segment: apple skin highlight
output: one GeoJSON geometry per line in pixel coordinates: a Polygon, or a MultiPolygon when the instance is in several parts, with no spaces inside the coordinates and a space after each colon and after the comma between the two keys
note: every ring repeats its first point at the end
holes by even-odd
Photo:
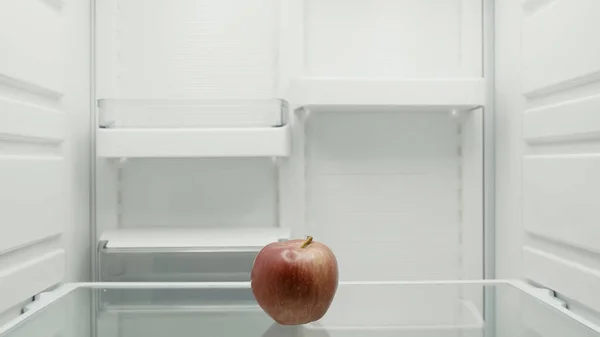
{"type": "Polygon", "coordinates": [[[326,314],[334,298],[338,285],[338,265],[334,253],[325,245],[315,241],[309,236],[307,240],[299,239],[282,242],[276,242],[269,244],[262,249],[255,259],[251,274],[251,285],[254,296],[259,305],[273,320],[282,325],[298,325],[305,324],[319,320],[326,314]]]}

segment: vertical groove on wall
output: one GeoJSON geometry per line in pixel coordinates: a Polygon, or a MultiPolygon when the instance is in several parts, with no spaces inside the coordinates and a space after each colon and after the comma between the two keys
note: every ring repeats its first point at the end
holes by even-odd
{"type": "Polygon", "coordinates": [[[96,163],[95,140],[95,133],[97,124],[96,105],[95,103],[96,99],[96,74],[95,70],[96,60],[96,9],[96,0],[91,0],[90,5],[90,93],[90,126],[89,124],[90,132],[90,193],[89,197],[90,203],[90,247],[92,247],[91,258],[91,281],[98,281],[97,268],[98,263],[97,258],[97,235],[96,230],[97,226],[96,219],[96,163]]]}
{"type": "MultiPolygon", "coordinates": [[[[460,118],[460,114],[453,117],[457,120],[456,132],[457,134],[457,150],[458,164],[457,173],[458,177],[457,182],[458,182],[457,187],[458,208],[457,212],[458,222],[458,228],[457,232],[458,236],[458,261],[457,261],[459,273],[460,273],[459,278],[462,279],[464,278],[463,272],[464,268],[463,264],[464,264],[463,256],[464,252],[463,231],[464,226],[463,219],[464,200],[463,195],[464,184],[463,173],[463,152],[462,129],[460,118]]],[[[462,300],[465,296],[462,285],[458,289],[458,298],[462,300]]],[[[460,310],[457,315],[461,315],[460,310]]],[[[460,316],[458,321],[460,322],[460,316]]]]}
{"type": "MultiPolygon", "coordinates": [[[[458,221],[458,231],[457,229],[458,237],[458,269],[461,274],[459,277],[461,280],[465,278],[463,270],[464,270],[464,261],[463,257],[464,251],[463,232],[464,226],[463,219],[464,201],[463,194],[464,190],[463,167],[463,151],[462,128],[460,117],[460,113],[454,117],[457,119],[457,145],[458,167],[457,171],[458,179],[457,189],[458,197],[458,215],[457,213],[458,221]]],[[[464,299],[465,297],[463,286],[458,286],[458,299],[464,299]]],[[[462,314],[462,310],[457,310],[457,322],[463,322],[462,314]]],[[[462,336],[462,329],[458,331],[462,336]]]]}
{"type": "MultiPolygon", "coordinates": [[[[462,136],[462,127],[459,122],[457,125],[457,139],[459,140],[457,143],[458,168],[458,207],[458,222],[459,226],[458,231],[458,238],[459,246],[463,247],[462,246],[463,242],[463,210],[464,206],[463,193],[463,162],[463,156],[462,141],[460,141],[462,136]]],[[[462,266],[462,254],[458,254],[459,261],[459,265],[462,266]]]]}
{"type": "Polygon", "coordinates": [[[282,159],[277,157],[272,157],[272,164],[274,167],[274,178],[273,176],[274,182],[273,187],[274,199],[275,203],[273,206],[273,215],[275,222],[275,227],[282,227],[281,207],[282,201],[281,202],[282,197],[281,188],[281,169],[282,159]]]}
{"type": "Polygon", "coordinates": [[[308,200],[307,191],[307,182],[309,181],[308,160],[309,156],[309,152],[307,144],[307,139],[308,119],[310,114],[310,110],[306,108],[302,108],[302,112],[299,116],[299,120],[302,125],[302,133],[300,136],[302,140],[302,150],[303,152],[301,166],[302,164],[303,181],[302,179],[303,186],[302,195],[303,218],[304,222],[302,224],[302,228],[306,236],[306,232],[311,224],[308,222],[312,220],[307,217],[308,200]]]}
{"type": "MultiPolygon", "coordinates": [[[[90,61],[89,65],[90,77],[90,85],[89,89],[90,97],[90,150],[90,176],[89,181],[90,189],[89,196],[90,236],[91,260],[90,266],[91,281],[95,282],[100,281],[99,265],[100,265],[98,250],[96,207],[96,153],[95,149],[96,145],[97,112],[96,107],[96,0],[91,0],[90,3],[90,61]]],[[[92,292],[90,300],[91,302],[89,316],[90,314],[90,323],[91,337],[95,337],[98,335],[97,316],[97,310],[99,301],[97,292],[92,292]]]]}
{"type": "Polygon", "coordinates": [[[116,204],[117,210],[117,228],[121,228],[123,223],[122,219],[123,215],[123,194],[122,190],[123,176],[123,172],[122,167],[125,163],[123,159],[120,159],[117,163],[117,194],[116,198],[117,198],[116,204]]]}
{"type": "MultiPolygon", "coordinates": [[[[483,52],[482,75],[485,79],[486,89],[485,107],[483,109],[483,127],[482,136],[484,140],[483,153],[483,200],[482,204],[483,210],[483,251],[484,257],[483,261],[484,279],[495,279],[495,201],[494,197],[495,189],[495,141],[494,137],[495,133],[494,113],[495,107],[494,97],[495,93],[495,77],[494,73],[495,65],[495,0],[482,0],[482,13],[481,18],[483,30],[482,39],[483,52]]],[[[490,287],[483,288],[484,296],[484,304],[483,313],[487,328],[484,333],[485,337],[495,336],[496,331],[495,322],[496,317],[494,288],[490,287]]]]}

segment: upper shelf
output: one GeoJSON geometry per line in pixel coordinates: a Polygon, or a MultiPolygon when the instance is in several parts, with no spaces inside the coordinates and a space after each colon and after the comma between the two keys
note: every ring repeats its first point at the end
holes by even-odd
{"type": "Polygon", "coordinates": [[[420,79],[410,80],[376,79],[308,77],[292,81],[291,89],[291,101],[302,106],[381,106],[414,107],[448,108],[466,110],[483,106],[485,101],[484,79],[420,79]]]}
{"type": "Polygon", "coordinates": [[[149,157],[153,158],[168,157],[271,157],[288,156],[290,151],[290,132],[285,120],[286,102],[282,100],[137,100],[112,99],[99,101],[99,128],[97,132],[97,156],[113,158],[125,157],[130,158],[149,157]]]}
{"type": "Polygon", "coordinates": [[[279,99],[99,99],[98,103],[99,111],[99,124],[101,128],[220,128],[242,128],[275,127],[285,125],[285,113],[288,108],[287,102],[279,99]]]}
{"type": "Polygon", "coordinates": [[[104,232],[99,240],[105,242],[103,249],[118,251],[135,251],[146,250],[159,252],[164,251],[185,251],[218,252],[246,251],[251,252],[257,252],[269,243],[290,239],[290,230],[279,228],[154,228],[145,228],[116,229],[104,232]]]}
{"type": "Polygon", "coordinates": [[[98,157],[115,158],[168,158],[233,157],[282,157],[289,156],[290,150],[290,132],[288,126],[272,128],[196,128],[188,129],[184,128],[156,129],[97,129],[97,153],[98,157]]]}
{"type": "MultiPolygon", "coordinates": [[[[216,100],[143,100],[108,99],[99,101],[100,118],[97,133],[97,156],[104,157],[281,157],[289,156],[291,137],[289,128],[286,124],[287,101],[281,100],[252,100],[246,99],[216,100]]],[[[395,109],[447,109],[468,110],[483,106],[485,101],[484,79],[422,79],[408,80],[345,78],[313,78],[309,77],[292,81],[290,97],[294,104],[303,107],[341,107],[345,109],[353,107],[391,107],[395,109]]]]}

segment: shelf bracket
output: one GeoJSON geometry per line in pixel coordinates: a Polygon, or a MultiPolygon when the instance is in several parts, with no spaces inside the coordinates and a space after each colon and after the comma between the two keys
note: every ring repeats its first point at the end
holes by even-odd
{"type": "Polygon", "coordinates": [[[99,128],[104,129],[109,129],[113,127],[116,123],[115,121],[110,121],[104,124],[100,124],[99,127],[99,128]]]}
{"type": "Polygon", "coordinates": [[[128,161],[128,157],[119,157],[117,158],[108,158],[109,162],[116,166],[117,168],[121,168],[126,165],[128,161]]]}
{"type": "Polygon", "coordinates": [[[458,109],[451,109],[450,113],[453,118],[459,118],[460,116],[460,111],[459,113],[458,109]]]}
{"type": "Polygon", "coordinates": [[[58,286],[50,290],[44,291],[37,294],[32,297],[32,301],[24,305],[21,310],[21,314],[24,314],[28,312],[33,310],[37,310],[60,298],[74,289],[72,285],[66,284],[59,284],[58,286]]]}
{"type": "Polygon", "coordinates": [[[567,302],[561,299],[556,296],[556,292],[550,289],[546,288],[537,288],[537,287],[533,290],[541,296],[539,297],[544,297],[549,298],[552,303],[563,308],[568,309],[568,307],[567,302]]]}

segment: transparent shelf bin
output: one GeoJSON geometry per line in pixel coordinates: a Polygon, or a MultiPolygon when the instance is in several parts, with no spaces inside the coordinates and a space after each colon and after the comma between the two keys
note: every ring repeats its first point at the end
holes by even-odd
{"type": "Polygon", "coordinates": [[[288,104],[285,100],[275,99],[185,99],[181,100],[171,99],[99,99],[98,103],[99,127],[103,129],[126,128],[142,129],[175,128],[245,128],[280,127],[286,124],[286,113],[288,109],[288,104]]]}
{"type": "Polygon", "coordinates": [[[262,311],[254,301],[249,283],[107,283],[69,284],[43,297],[21,316],[0,330],[0,337],[64,336],[125,337],[162,337],[166,336],[189,337],[217,336],[226,337],[399,337],[455,337],[462,336],[501,337],[527,336],[536,337],[595,337],[600,336],[599,327],[575,315],[555,302],[541,291],[519,281],[477,282],[371,282],[367,283],[341,282],[332,305],[326,315],[319,321],[299,326],[280,326],[262,311]]]}
{"type": "Polygon", "coordinates": [[[173,100],[103,99],[98,101],[99,112],[96,136],[96,156],[106,158],[193,158],[210,157],[214,158],[231,157],[287,157],[290,152],[290,131],[286,123],[287,109],[287,101],[275,99],[263,100],[235,99],[173,100]]]}
{"type": "Polygon", "coordinates": [[[141,282],[150,281],[177,282],[249,281],[253,262],[259,251],[266,245],[275,241],[287,241],[291,236],[290,230],[279,228],[224,228],[220,229],[164,228],[141,228],[107,231],[101,236],[98,252],[98,273],[101,281],[141,282]]]}

